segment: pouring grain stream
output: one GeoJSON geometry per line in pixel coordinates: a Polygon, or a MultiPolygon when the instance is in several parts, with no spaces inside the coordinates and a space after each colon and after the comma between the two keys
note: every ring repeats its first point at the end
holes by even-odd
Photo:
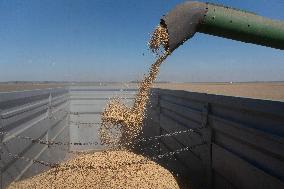
{"type": "Polygon", "coordinates": [[[102,114],[102,122],[100,130],[100,135],[102,143],[108,145],[113,145],[117,144],[121,147],[126,147],[138,136],[142,129],[142,123],[145,116],[145,112],[146,106],[149,100],[149,96],[150,90],[154,82],[158,75],[160,66],[170,53],[167,49],[169,40],[167,31],[166,27],[161,24],[155,29],[152,35],[149,44],[150,49],[158,56],[157,60],[152,64],[148,75],[140,82],[138,92],[135,98],[133,107],[128,107],[124,104],[123,104],[119,98],[115,98],[110,101],[104,110],[102,114]],[[121,135],[120,135],[115,130],[119,127],[121,135]]]}

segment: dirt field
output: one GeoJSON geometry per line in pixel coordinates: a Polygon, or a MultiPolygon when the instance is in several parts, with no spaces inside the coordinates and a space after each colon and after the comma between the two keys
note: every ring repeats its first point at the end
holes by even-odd
{"type": "Polygon", "coordinates": [[[270,82],[268,83],[213,83],[178,83],[174,84],[170,83],[160,83],[155,85],[155,87],[170,89],[177,90],[183,90],[195,92],[207,93],[212,94],[216,94],[230,96],[236,96],[253,98],[262,99],[284,100],[284,82],[270,82]]]}
{"type": "Polygon", "coordinates": [[[18,91],[28,90],[39,89],[52,88],[64,86],[63,84],[56,84],[58,83],[50,84],[36,84],[28,83],[18,84],[14,84],[0,83],[0,92],[18,91]]]}
{"type": "MultiPolygon", "coordinates": [[[[224,95],[229,96],[238,96],[251,98],[264,99],[268,99],[279,100],[284,101],[284,82],[262,82],[258,83],[200,83],[156,83],[154,87],[166,88],[164,89],[182,90],[205,93],[214,94],[224,95]]],[[[21,84],[6,84],[0,83],[0,92],[15,91],[27,90],[48,88],[65,86],[63,84],[56,83],[52,84],[27,84],[29,83],[21,84]]],[[[117,84],[112,83],[105,85],[118,86],[116,87],[126,88],[137,87],[137,84],[129,83],[117,84]]]]}

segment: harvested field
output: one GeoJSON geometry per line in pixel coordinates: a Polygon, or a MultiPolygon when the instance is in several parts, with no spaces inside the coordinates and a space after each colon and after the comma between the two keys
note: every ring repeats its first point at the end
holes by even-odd
{"type": "Polygon", "coordinates": [[[284,101],[284,82],[253,82],[251,83],[156,83],[155,86],[160,88],[178,90],[182,90],[194,92],[206,93],[211,94],[215,94],[229,96],[234,96],[261,99],[277,100],[284,101]]]}
{"type": "Polygon", "coordinates": [[[18,91],[29,90],[40,89],[53,88],[60,87],[64,86],[64,84],[60,84],[56,83],[52,84],[53,83],[47,84],[36,84],[28,83],[18,84],[14,84],[0,83],[0,92],[5,92],[18,91]]]}
{"type": "MultiPolygon", "coordinates": [[[[231,83],[207,83],[155,83],[153,87],[176,90],[183,90],[187,91],[214,94],[229,96],[235,96],[252,98],[261,99],[275,100],[279,100],[284,101],[284,82],[265,82],[231,83]]],[[[51,88],[65,86],[67,85],[56,83],[58,84],[0,84],[0,92],[17,91],[38,89],[51,88]]],[[[104,83],[104,86],[108,86],[113,87],[113,86],[122,88],[122,89],[126,88],[130,88],[137,87],[137,84],[133,83],[104,83]]],[[[75,84],[80,86],[80,83],[75,84]]],[[[91,86],[94,84],[88,84],[91,86]]]]}
{"type": "MultiPolygon", "coordinates": [[[[237,83],[211,83],[155,83],[153,87],[160,88],[176,90],[183,90],[187,91],[214,94],[229,96],[235,96],[252,98],[263,99],[275,100],[279,100],[284,101],[284,82],[259,82],[237,83]]],[[[0,84],[0,92],[18,91],[27,90],[40,89],[67,86],[63,84],[0,84]]],[[[124,88],[128,88],[137,87],[137,84],[129,83],[118,83],[112,84],[105,83],[104,87],[105,86],[112,86],[124,88]]],[[[80,82],[76,85],[80,86],[80,82]]]]}

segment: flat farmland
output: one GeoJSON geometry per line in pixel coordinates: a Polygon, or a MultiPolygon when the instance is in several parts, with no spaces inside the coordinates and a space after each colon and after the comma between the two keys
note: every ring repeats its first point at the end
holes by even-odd
{"type": "Polygon", "coordinates": [[[5,92],[18,91],[29,90],[40,89],[53,88],[60,87],[64,86],[64,84],[52,83],[46,84],[42,84],[34,83],[36,84],[30,83],[0,83],[0,92],[5,92]]]}
{"type": "Polygon", "coordinates": [[[228,96],[232,96],[245,97],[259,99],[277,100],[284,101],[284,82],[256,82],[254,83],[159,83],[155,84],[155,87],[164,88],[164,89],[181,90],[204,93],[213,94],[223,95],[228,96]]]}
{"type": "MultiPolygon", "coordinates": [[[[234,96],[251,98],[260,99],[277,100],[284,101],[284,82],[252,82],[248,83],[155,83],[153,87],[160,88],[176,90],[182,90],[194,92],[213,94],[223,95],[228,96],[234,96]]],[[[39,83],[31,84],[33,83],[15,84],[0,83],[0,92],[20,91],[25,90],[32,90],[37,89],[52,88],[66,86],[71,85],[64,83],[51,83],[45,84],[39,83]]],[[[137,88],[137,84],[133,83],[103,83],[103,86],[116,87],[123,89],[128,88],[137,88]]],[[[89,83],[88,86],[100,86],[99,84],[95,83],[89,83]]],[[[77,83],[74,85],[78,86],[87,84],[77,83]]]]}

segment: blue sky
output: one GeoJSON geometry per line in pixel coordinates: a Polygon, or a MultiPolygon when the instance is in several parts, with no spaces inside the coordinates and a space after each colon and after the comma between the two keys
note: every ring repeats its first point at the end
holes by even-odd
{"type": "MultiPolygon", "coordinates": [[[[141,1],[125,0],[0,0],[0,81],[25,80],[110,81],[128,81],[141,79],[155,58],[147,49],[147,42],[149,38],[149,34],[159,22],[160,17],[181,1],[177,0],[147,0],[141,1]]],[[[239,42],[202,34],[197,34],[172,54],[162,66],[159,80],[164,80],[176,82],[229,81],[259,81],[284,80],[284,52],[279,50],[239,42]]],[[[275,19],[284,20],[284,0],[244,0],[240,1],[228,0],[209,0],[209,1],[247,10],[275,19]]]]}

